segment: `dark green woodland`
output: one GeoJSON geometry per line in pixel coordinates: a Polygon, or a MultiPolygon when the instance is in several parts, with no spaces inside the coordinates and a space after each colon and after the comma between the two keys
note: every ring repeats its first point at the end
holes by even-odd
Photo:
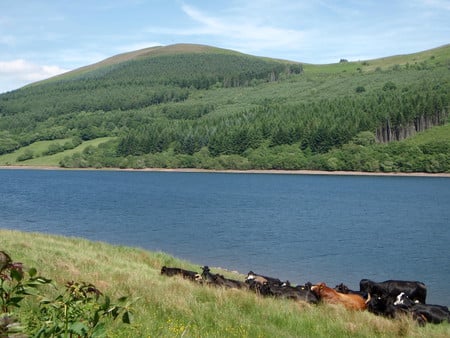
{"type": "Polygon", "coordinates": [[[18,165],[49,164],[47,160],[59,154],[57,165],[64,167],[164,168],[325,170],[331,171],[408,172],[449,173],[450,167],[450,45],[414,54],[359,61],[337,60],[335,64],[317,65],[258,57],[207,46],[182,44],[164,47],[155,47],[116,56],[92,65],[0,95],[0,165],[18,165]],[[36,147],[43,141],[46,149],[36,147]]]}

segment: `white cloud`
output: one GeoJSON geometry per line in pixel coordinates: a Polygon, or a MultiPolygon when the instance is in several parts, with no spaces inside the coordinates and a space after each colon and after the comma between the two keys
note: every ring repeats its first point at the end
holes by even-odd
{"type": "Polygon", "coordinates": [[[208,28],[208,31],[212,34],[221,34],[223,31],[225,27],[224,26],[219,19],[213,18],[214,17],[209,17],[205,15],[196,9],[188,5],[184,4],[182,7],[182,9],[189,17],[198,22],[203,24],[204,26],[208,28]]]}
{"type": "Polygon", "coordinates": [[[22,59],[17,59],[10,61],[0,61],[0,93],[3,92],[16,89],[29,83],[45,79],[69,71],[57,66],[35,64],[22,59]]]}
{"type": "Polygon", "coordinates": [[[282,47],[285,49],[297,49],[304,38],[304,32],[298,30],[275,27],[269,24],[263,24],[253,15],[253,19],[247,15],[249,13],[242,13],[227,17],[216,17],[206,14],[191,6],[184,4],[181,9],[193,20],[202,26],[193,30],[186,30],[181,34],[204,35],[212,35],[224,39],[224,43],[230,45],[239,47],[240,50],[255,51],[259,51],[268,48],[273,48],[282,47]]]}
{"type": "Polygon", "coordinates": [[[423,0],[423,4],[426,6],[432,7],[437,9],[450,11],[450,1],[446,0],[423,0]]]}
{"type": "Polygon", "coordinates": [[[31,63],[21,59],[11,61],[0,61],[0,76],[13,74],[23,79],[30,80],[39,80],[44,79],[68,71],[57,66],[38,65],[33,63],[31,63]]]}

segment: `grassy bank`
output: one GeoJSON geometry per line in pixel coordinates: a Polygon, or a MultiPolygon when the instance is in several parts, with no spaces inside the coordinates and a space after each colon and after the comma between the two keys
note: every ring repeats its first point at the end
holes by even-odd
{"type": "Polygon", "coordinates": [[[111,137],[104,137],[83,142],[74,148],[60,151],[55,154],[46,154],[49,148],[56,145],[61,147],[71,139],[64,139],[48,141],[38,141],[24,147],[20,148],[13,152],[6,154],[0,155],[0,165],[13,165],[36,166],[52,166],[59,167],[62,159],[67,156],[71,156],[77,153],[81,153],[89,147],[98,147],[99,145],[112,139],[111,137]],[[27,153],[30,154],[30,158],[25,160],[20,160],[27,157],[25,157],[27,153]]]}
{"type": "MultiPolygon", "coordinates": [[[[141,249],[112,245],[80,239],[41,234],[4,230],[0,230],[0,249],[9,253],[14,261],[19,261],[30,267],[36,267],[41,275],[53,279],[59,286],[70,280],[90,282],[97,286],[100,290],[114,298],[127,295],[138,299],[134,306],[135,316],[131,325],[113,323],[107,329],[113,337],[312,337],[450,337],[450,324],[430,325],[421,328],[407,318],[392,320],[378,317],[367,312],[350,312],[340,307],[325,305],[312,306],[307,304],[259,297],[251,292],[219,289],[199,285],[177,277],[160,276],[161,265],[176,266],[200,272],[199,266],[175,258],[161,252],[149,252],[141,249]]],[[[212,272],[220,272],[232,278],[243,280],[245,276],[212,268],[212,272]]],[[[22,307],[21,311],[25,311],[33,306],[29,305],[22,307]]]]}

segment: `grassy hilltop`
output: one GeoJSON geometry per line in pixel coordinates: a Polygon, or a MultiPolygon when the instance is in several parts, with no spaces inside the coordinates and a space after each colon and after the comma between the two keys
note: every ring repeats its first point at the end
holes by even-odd
{"type": "MultiPolygon", "coordinates": [[[[130,325],[108,321],[106,328],[109,337],[306,337],[448,337],[450,333],[450,324],[429,325],[420,327],[407,318],[392,320],[379,317],[367,312],[351,312],[341,307],[321,304],[315,306],[293,301],[259,297],[252,292],[241,290],[229,290],[204,286],[176,277],[160,276],[160,269],[164,265],[199,271],[201,267],[159,252],[149,252],[142,249],[111,245],[74,238],[6,230],[0,230],[0,249],[9,253],[13,260],[23,262],[26,268],[36,267],[39,274],[53,280],[58,288],[44,287],[49,298],[59,293],[66,281],[90,282],[113,299],[126,295],[137,301],[133,304],[134,320],[130,325]]],[[[30,318],[29,312],[37,310],[34,302],[28,300],[15,314],[20,318],[30,318]]],[[[238,273],[212,268],[214,272],[220,272],[231,278],[243,280],[244,276],[238,273]]]]}
{"type": "Polygon", "coordinates": [[[413,54],[393,56],[372,60],[349,61],[342,59],[333,64],[317,65],[259,57],[204,45],[180,44],[164,47],[154,47],[114,56],[103,61],[0,95],[0,165],[54,165],[66,167],[106,167],[139,168],[152,167],[222,169],[300,169],[384,172],[450,172],[450,137],[449,128],[450,86],[450,45],[413,54]],[[427,137],[418,136],[427,131],[427,137]]]}

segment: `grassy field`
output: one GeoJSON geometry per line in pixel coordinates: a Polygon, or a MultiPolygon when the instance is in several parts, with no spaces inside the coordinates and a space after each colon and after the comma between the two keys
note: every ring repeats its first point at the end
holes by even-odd
{"type": "Polygon", "coordinates": [[[81,152],[89,146],[97,147],[100,144],[113,139],[113,137],[105,137],[103,138],[99,138],[87,141],[72,149],[67,150],[51,155],[44,155],[44,152],[48,149],[50,145],[55,144],[63,145],[66,142],[71,140],[69,139],[61,139],[49,141],[39,141],[31,144],[25,147],[23,147],[11,153],[0,155],[0,165],[9,165],[32,166],[60,166],[59,162],[66,156],[72,156],[74,153],[81,152]],[[20,156],[24,155],[27,151],[33,153],[33,158],[23,161],[19,161],[20,156]]]}
{"type": "Polygon", "coordinates": [[[390,56],[369,60],[349,60],[349,62],[337,62],[340,60],[336,60],[336,63],[322,65],[318,64],[305,64],[304,66],[305,72],[313,73],[317,74],[322,73],[336,73],[357,71],[364,72],[370,72],[376,70],[388,70],[395,66],[416,65],[416,64],[427,63],[434,65],[444,64],[448,62],[450,55],[449,51],[441,48],[446,46],[443,46],[418,53],[411,54],[390,56]]]}
{"type": "Polygon", "coordinates": [[[450,122],[444,125],[431,128],[417,134],[413,137],[407,139],[403,141],[408,144],[421,145],[431,142],[434,140],[440,140],[444,142],[450,141],[450,122]]]}
{"type": "MultiPolygon", "coordinates": [[[[133,323],[129,325],[114,323],[108,326],[109,337],[450,337],[450,324],[430,325],[421,328],[407,318],[392,320],[379,317],[367,312],[350,312],[338,306],[322,305],[313,306],[305,303],[267,298],[262,298],[251,292],[242,290],[229,290],[204,286],[176,277],[160,276],[160,270],[163,265],[180,267],[200,272],[200,266],[170,256],[160,252],[151,252],[140,249],[89,241],[82,239],[7,230],[0,230],[0,249],[9,253],[14,261],[21,261],[28,267],[36,267],[41,275],[53,279],[60,287],[69,280],[90,282],[97,286],[100,290],[114,298],[127,295],[138,299],[134,306],[135,316],[133,323]]],[[[244,275],[212,268],[212,272],[220,272],[229,277],[244,280],[244,275]]],[[[30,305],[21,307],[24,312],[30,305]]]]}

